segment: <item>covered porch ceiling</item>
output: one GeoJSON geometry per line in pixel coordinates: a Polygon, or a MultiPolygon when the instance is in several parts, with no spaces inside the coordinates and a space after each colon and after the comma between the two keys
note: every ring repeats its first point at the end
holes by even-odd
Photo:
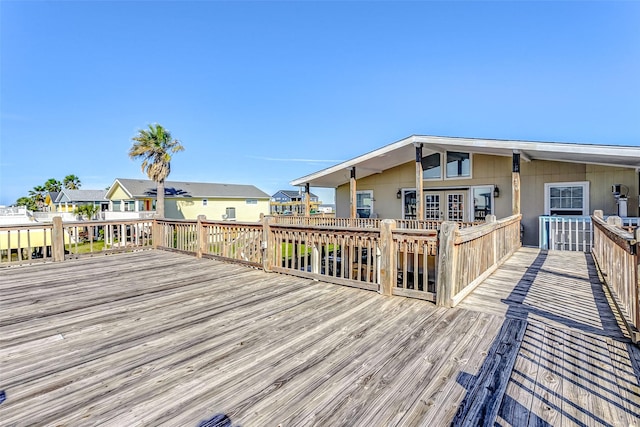
{"type": "Polygon", "coordinates": [[[314,187],[334,188],[349,182],[351,168],[356,167],[356,178],[362,178],[415,160],[415,144],[423,144],[423,156],[436,152],[457,151],[511,157],[514,150],[518,150],[523,161],[540,160],[592,164],[633,168],[640,168],[640,147],[624,146],[612,146],[568,143],[522,141],[453,137],[429,136],[414,135],[349,160],[291,181],[290,185],[299,186],[307,184],[314,187]]]}

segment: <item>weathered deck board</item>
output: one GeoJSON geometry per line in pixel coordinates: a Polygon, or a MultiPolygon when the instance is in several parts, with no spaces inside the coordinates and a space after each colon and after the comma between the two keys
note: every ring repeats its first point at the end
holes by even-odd
{"type": "Polygon", "coordinates": [[[609,296],[599,281],[590,255],[570,252],[544,252],[524,247],[518,252],[462,302],[459,307],[525,320],[529,322],[496,421],[498,425],[587,425],[640,426],[640,370],[636,361],[640,356],[640,350],[631,344],[609,304],[609,296]]]}
{"type": "Polygon", "coordinates": [[[0,425],[192,425],[225,413],[235,426],[350,425],[449,425],[461,408],[471,407],[478,413],[467,418],[468,424],[494,425],[483,414],[499,403],[497,425],[640,425],[640,353],[621,332],[587,257],[577,254],[542,254],[525,248],[510,259],[456,309],[443,309],[424,301],[381,296],[376,293],[277,274],[268,274],[255,269],[161,251],[147,251],[0,270],[0,390],[6,391],[7,400],[0,404],[0,425]],[[492,355],[520,342],[519,351],[510,355],[511,373],[492,355]],[[505,317],[523,333],[505,341],[505,317]],[[495,387],[507,388],[503,396],[491,394],[495,387]]]}
{"type": "Polygon", "coordinates": [[[0,390],[6,391],[7,400],[0,404],[0,425],[194,425],[217,414],[227,414],[235,425],[370,425],[374,424],[407,425],[423,424],[427,417],[440,424],[449,422],[466,391],[458,380],[467,369],[479,367],[503,321],[502,317],[465,310],[438,308],[427,302],[396,297],[383,297],[375,293],[302,279],[161,251],[148,251],[0,270],[0,288],[3,298],[0,314],[0,390]],[[446,404],[454,409],[437,414],[421,409],[425,393],[436,398],[442,394],[449,396],[446,404]]]}

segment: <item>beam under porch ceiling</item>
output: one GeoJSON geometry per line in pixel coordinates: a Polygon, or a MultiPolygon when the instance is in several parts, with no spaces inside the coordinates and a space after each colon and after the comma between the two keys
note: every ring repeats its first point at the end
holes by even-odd
{"type": "Polygon", "coordinates": [[[525,152],[521,150],[513,150],[514,154],[515,153],[521,154],[520,155],[521,160],[523,160],[527,162],[531,162],[532,160],[530,156],[525,152]]]}
{"type": "Polygon", "coordinates": [[[416,167],[415,165],[416,173],[415,179],[416,187],[416,218],[420,220],[424,219],[424,205],[422,201],[424,188],[423,175],[422,159],[423,153],[422,154],[423,143],[414,143],[416,156],[415,157],[416,167]]]}
{"type": "Polygon", "coordinates": [[[357,209],[356,186],[356,170],[355,166],[350,168],[350,218],[357,218],[357,209]]]}
{"type": "Polygon", "coordinates": [[[310,187],[309,183],[305,183],[305,216],[310,216],[310,187]]]}

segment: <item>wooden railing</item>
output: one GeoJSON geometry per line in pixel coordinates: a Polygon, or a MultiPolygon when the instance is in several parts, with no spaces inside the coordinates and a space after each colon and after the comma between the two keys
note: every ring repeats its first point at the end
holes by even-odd
{"type": "MultiPolygon", "coordinates": [[[[291,216],[273,216],[273,224],[292,225],[337,227],[360,228],[380,228],[382,219],[376,218],[346,218],[291,216]]],[[[402,229],[433,230],[439,230],[443,221],[433,220],[395,219],[395,228],[402,229]]],[[[458,223],[461,228],[471,227],[475,225],[484,224],[484,221],[474,222],[462,222],[458,223]]]]}
{"type": "Polygon", "coordinates": [[[156,226],[157,240],[159,249],[181,252],[203,257],[234,261],[262,268],[262,250],[263,226],[259,223],[249,223],[222,221],[207,221],[204,216],[200,216],[197,221],[181,220],[156,220],[156,226]]]}
{"type": "Polygon", "coordinates": [[[612,296],[615,304],[629,332],[634,343],[640,342],[640,295],[639,247],[640,233],[637,229],[634,235],[621,228],[624,222],[618,217],[609,217],[606,223],[602,217],[602,211],[596,211],[592,217],[594,228],[594,244],[592,253],[602,277],[612,296]]]}
{"type": "Polygon", "coordinates": [[[488,215],[486,224],[460,230],[457,223],[444,223],[441,228],[440,235],[437,283],[436,290],[437,304],[449,307],[455,306],[521,246],[520,233],[521,215],[516,215],[496,221],[494,215],[488,215]]]}
{"type": "Polygon", "coordinates": [[[438,245],[438,232],[434,229],[413,230],[398,228],[392,230],[393,249],[396,262],[391,265],[397,267],[390,274],[396,277],[396,282],[391,291],[393,295],[424,299],[435,302],[436,264],[438,245]]]}
{"type": "Polygon", "coordinates": [[[155,226],[156,227],[153,233],[154,237],[154,247],[160,249],[193,254],[197,254],[200,240],[198,227],[198,223],[194,221],[184,220],[169,220],[163,219],[156,221],[155,226]]]}
{"type": "Polygon", "coordinates": [[[153,220],[136,220],[132,219],[124,221],[76,221],[62,223],[64,235],[69,237],[64,246],[64,259],[75,258],[100,253],[126,252],[152,248],[152,238],[153,220]]]}
{"type": "Polygon", "coordinates": [[[266,221],[266,244],[267,250],[265,269],[277,272],[316,279],[376,291],[378,290],[379,265],[379,230],[374,228],[361,228],[294,225],[285,225],[268,217],[266,221]]]}
{"type": "Polygon", "coordinates": [[[57,217],[50,223],[33,223],[22,225],[14,225],[0,226],[0,264],[10,265],[47,261],[58,261],[101,253],[118,252],[152,248],[151,236],[153,220],[101,221],[76,221],[63,223],[61,218],[57,217]]]}
{"type": "Polygon", "coordinates": [[[264,230],[263,225],[259,223],[250,223],[219,221],[207,221],[201,217],[202,236],[201,240],[203,244],[200,248],[201,256],[219,259],[232,260],[236,262],[244,263],[256,267],[262,267],[263,263],[263,252],[262,245],[264,230]]]}
{"type": "Polygon", "coordinates": [[[305,226],[341,227],[350,228],[379,228],[380,219],[370,218],[341,218],[317,216],[272,216],[272,224],[282,225],[305,226]]]}
{"type": "MultiPolygon", "coordinates": [[[[498,221],[492,215],[487,218],[492,222],[477,226],[467,224],[424,222],[415,224],[401,220],[376,220],[366,219],[331,221],[333,225],[283,224],[280,217],[265,217],[260,223],[243,223],[224,221],[209,221],[202,215],[196,220],[157,220],[97,221],[63,223],[58,216],[51,225],[0,227],[0,237],[5,238],[7,247],[27,247],[30,254],[35,233],[44,229],[44,260],[59,261],[88,254],[153,248],[242,263],[272,271],[377,291],[385,295],[396,295],[433,301],[441,305],[454,306],[519,246],[520,216],[498,221]],[[424,229],[408,229],[408,225],[422,225],[424,229]],[[359,227],[344,226],[353,223],[359,227]]],[[[13,254],[6,262],[21,263],[33,260],[24,252],[13,254]]]]}
{"type": "Polygon", "coordinates": [[[0,226],[0,265],[9,265],[53,260],[53,254],[51,250],[53,224],[35,224],[0,226]]]}

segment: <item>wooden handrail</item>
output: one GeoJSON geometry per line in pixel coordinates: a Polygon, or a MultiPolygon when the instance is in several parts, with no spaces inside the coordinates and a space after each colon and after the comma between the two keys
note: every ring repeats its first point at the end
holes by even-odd
{"type": "Polygon", "coordinates": [[[611,217],[605,222],[600,211],[596,211],[592,217],[594,228],[594,242],[592,254],[604,282],[612,296],[615,305],[634,343],[640,343],[640,262],[639,251],[640,231],[636,230],[635,236],[621,228],[622,222],[619,217],[611,217]]]}
{"type": "Polygon", "coordinates": [[[521,214],[517,214],[497,221],[493,215],[488,215],[486,219],[487,223],[478,226],[460,229],[458,224],[445,222],[441,227],[436,294],[437,304],[449,307],[453,307],[469,294],[521,246],[520,235],[521,214]]]}

